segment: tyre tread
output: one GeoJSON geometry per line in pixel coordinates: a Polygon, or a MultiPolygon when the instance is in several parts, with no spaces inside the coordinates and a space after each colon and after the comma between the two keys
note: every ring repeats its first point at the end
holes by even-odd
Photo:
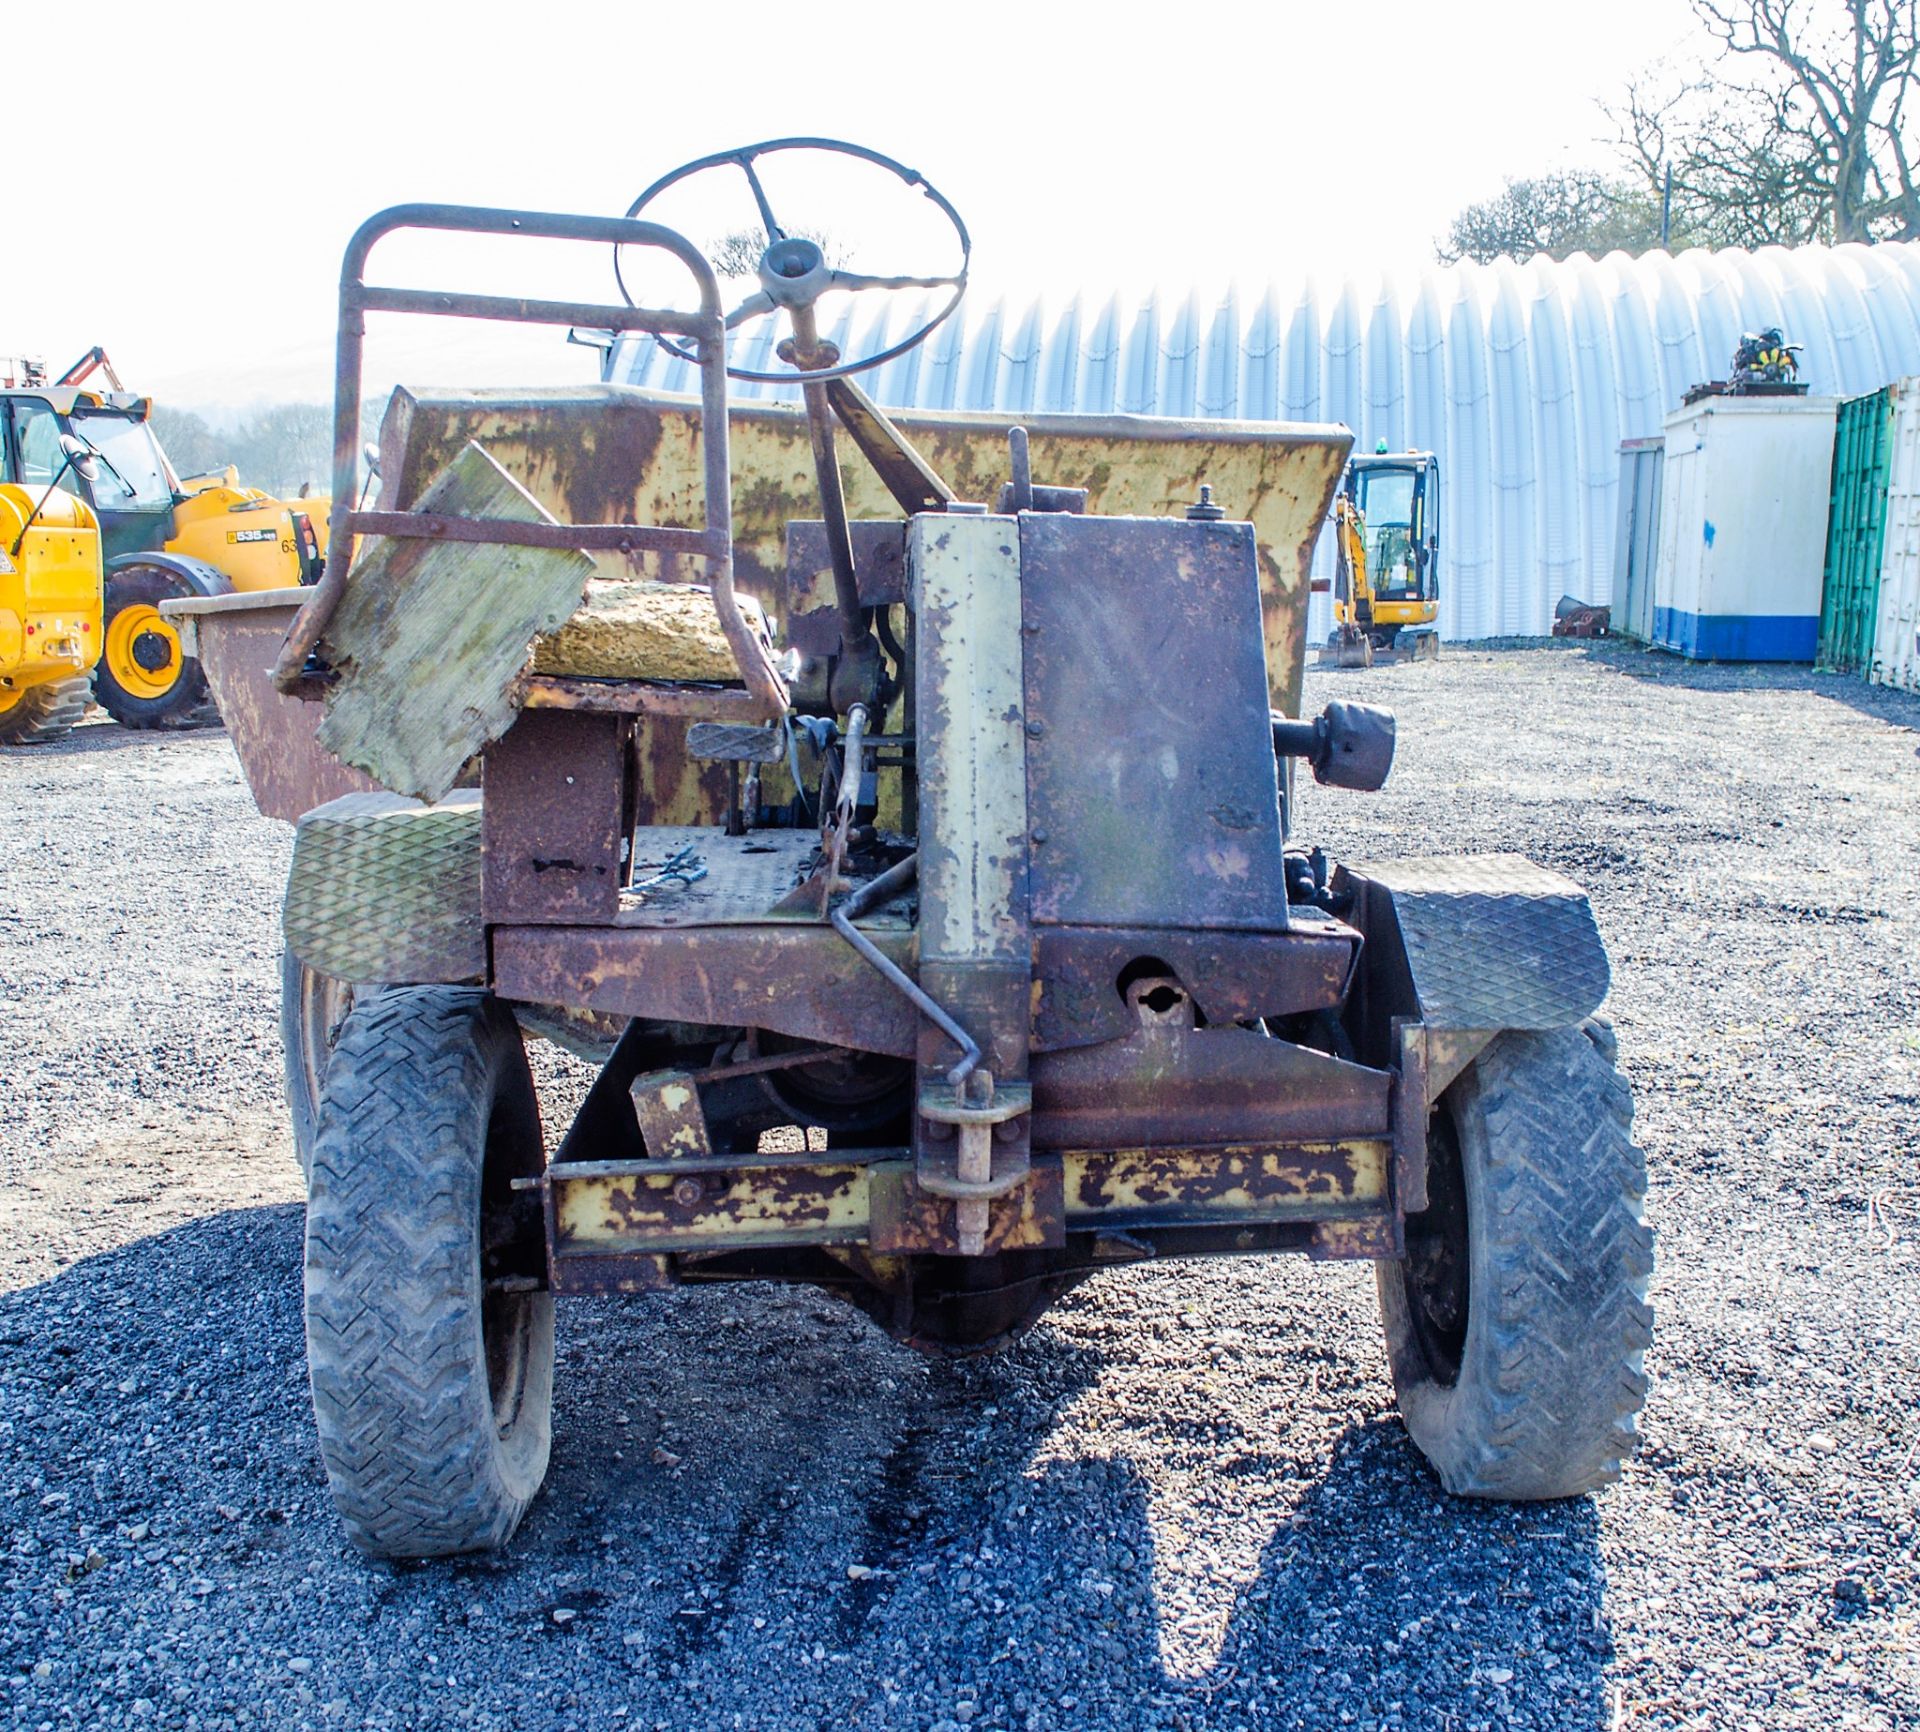
{"type": "MultiPolygon", "coordinates": [[[[536,1428],[529,1461],[512,1462],[495,1422],[484,1351],[477,1354],[480,1294],[475,1227],[492,1067],[519,1056],[517,1031],[505,1011],[481,992],[430,987],[373,993],[356,1000],[329,1063],[312,1153],[306,1257],[307,1329],[310,1377],[321,1451],[336,1504],[354,1542],[378,1555],[416,1557],[498,1547],[512,1534],[537,1489],[548,1453],[545,1402],[515,1423],[536,1428]]],[[[551,1303],[542,1299],[535,1328],[544,1329],[550,1358],[551,1303]]]]}
{"type": "Polygon", "coordinates": [[[1646,1161],[1631,1139],[1632,1095],[1615,1064],[1615,1042],[1605,1024],[1544,1032],[1504,1034],[1476,1060],[1477,1109],[1484,1119],[1486,1156],[1472,1306],[1491,1308],[1470,1326],[1468,1354],[1455,1387],[1442,1393],[1393,1333],[1389,1283],[1399,1278],[1397,1265],[1381,1265],[1382,1294],[1403,1414],[1451,1493],[1476,1497],[1530,1500],[1578,1495],[1616,1480],[1637,1442],[1637,1419],[1648,1389],[1643,1360],[1653,1329],[1647,1289],[1653,1266],[1653,1238],[1644,1220],[1646,1161]],[[1474,1358],[1476,1334],[1486,1350],[1474,1358]]]}

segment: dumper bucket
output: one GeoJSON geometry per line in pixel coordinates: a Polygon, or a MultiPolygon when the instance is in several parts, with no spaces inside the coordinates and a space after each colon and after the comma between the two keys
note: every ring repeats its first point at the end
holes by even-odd
{"type": "MultiPolygon", "coordinates": [[[[1344,426],[1163,419],[1142,416],[889,411],[892,419],[961,499],[994,504],[1010,473],[1007,432],[1015,424],[1028,428],[1034,482],[1086,490],[1091,514],[1182,517],[1207,483],[1228,517],[1253,522],[1261,567],[1263,627],[1272,706],[1297,715],[1305,656],[1309,561],[1352,441],[1344,426]]],[[[407,509],[473,440],[559,521],[695,526],[702,521],[700,412],[697,400],[604,385],[547,390],[395,391],[381,435],[381,509],[407,509]]],[[[763,605],[780,641],[786,593],[788,521],[819,516],[807,419],[797,405],[735,403],[729,417],[736,582],[763,605]]],[[[901,508],[849,440],[842,440],[841,460],[849,517],[899,519],[901,508]]],[[[661,568],[649,575],[698,575],[661,568]]]]}
{"type": "Polygon", "coordinates": [[[161,610],[181,634],[184,654],[199,659],[257,805],[264,815],[292,822],[308,810],[342,795],[375,789],[372,779],[342,764],[319,745],[315,737],[323,707],[281,694],[273,686],[269,672],[292,620],[312,591],[298,587],[162,601],[161,610]]]}

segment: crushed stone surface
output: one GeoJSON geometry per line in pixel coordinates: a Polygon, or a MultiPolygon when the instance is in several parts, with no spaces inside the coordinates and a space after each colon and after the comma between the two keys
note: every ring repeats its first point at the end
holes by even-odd
{"type": "MultiPolygon", "coordinates": [[[[276,914],[290,838],[253,812],[224,733],[143,736],[95,722],[59,745],[0,755],[0,1726],[455,1728],[1539,1728],[1901,1728],[1920,1724],[1920,1169],[1920,701],[1800,670],[1700,669],[1628,649],[1449,650],[1438,665],[1308,675],[1309,710],[1335,695],[1391,704],[1401,716],[1399,765],[1380,796],[1305,790],[1300,835],[1349,857],[1513,849],[1588,885],[1615,964],[1611,1006],[1650,1164],[1657,1320],[1643,1449],[1614,1489],[1568,1503],[1513,1508],[1447,1499],[1398,1426],[1367,1268],[1271,1259],[1139,1268],[1096,1278],[1000,1358],[961,1366],[922,1361],[824,1294],[756,1287],[561,1306],[556,1432],[549,1486],[503,1555],[398,1568],[360,1558],[335,1525],[314,1444],[302,1353],[299,1191],[280,1101],[276,914]]],[[[556,1120],[584,1073],[543,1046],[535,1062],[556,1120]]]]}

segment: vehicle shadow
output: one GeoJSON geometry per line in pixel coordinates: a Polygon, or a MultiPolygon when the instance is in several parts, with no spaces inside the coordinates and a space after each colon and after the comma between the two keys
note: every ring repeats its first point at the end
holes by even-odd
{"type": "Polygon", "coordinates": [[[46,741],[28,745],[0,745],[0,756],[24,760],[82,757],[146,747],[162,748],[170,741],[182,738],[228,738],[224,724],[216,720],[177,730],[164,730],[129,728],[103,717],[80,723],[67,733],[46,741]]]}
{"type": "MultiPolygon", "coordinates": [[[[1153,1409],[1158,1379],[1199,1375],[1210,1357],[1203,1336],[1176,1337],[1192,1366],[1158,1360],[1118,1422],[1102,1394],[1138,1349],[1067,1318],[983,1362],[930,1362],[895,1346],[832,1297],[803,1289],[687,1288],[647,1299],[563,1304],[554,1453],[548,1487],[505,1552],[398,1566],[360,1557],[337,1528],[312,1437],[300,1317],[301,1213],[284,1205],[216,1214],[127,1244],[0,1297],[0,1483],[13,1493],[7,1577],[34,1617],[0,1627],[0,1662],[27,1723],[143,1697],[218,1720],[275,1693],[297,1720],[418,1726],[520,1724],[893,1727],[1203,1727],[1320,1722],[1333,1706],[1365,1725],[1602,1724],[1602,1674],[1610,1652],[1592,1503],[1512,1509],[1447,1500],[1394,1423],[1314,1413],[1322,1442],[1304,1451],[1282,1436],[1242,1448],[1207,1427],[1167,1427],[1153,1409]],[[1232,1511],[1233,1559],[1192,1538],[1180,1497],[1232,1511]],[[138,1652],[128,1628],[166,1630],[165,1646],[138,1652]],[[1161,1483],[1173,1455],[1188,1490],[1161,1483]]],[[[1099,1324],[1098,1290],[1075,1303],[1099,1324]]]]}
{"type": "Polygon", "coordinates": [[[1803,664],[1694,662],[1672,653],[1620,639],[1569,641],[1564,650],[1608,671],[1658,686],[1709,692],[1772,690],[1810,693],[1847,706],[1890,725],[1920,732],[1920,694],[1869,682],[1858,673],[1824,672],[1803,664]]]}

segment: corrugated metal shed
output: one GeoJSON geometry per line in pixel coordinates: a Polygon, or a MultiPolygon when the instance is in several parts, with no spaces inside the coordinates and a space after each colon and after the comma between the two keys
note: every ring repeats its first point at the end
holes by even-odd
{"type": "MultiPolygon", "coordinates": [[[[931,408],[1124,412],[1266,420],[1345,421],[1366,450],[1378,439],[1437,452],[1445,485],[1442,633],[1453,638],[1546,633],[1560,595],[1612,602],[1622,440],[1655,436],[1688,384],[1723,375],[1741,330],[1778,323],[1803,350],[1803,376],[1820,395],[1860,395],[1920,369],[1920,243],[1743,251],[1435,267],[1408,279],[1309,280],[1297,288],[1030,301],[972,300],[924,345],[862,381],[882,404],[931,408]]],[[[829,333],[848,355],[886,346],[922,315],[918,296],[854,296],[829,333]]],[[[637,338],[611,356],[608,377],[675,392],[695,389],[691,367],[637,338]]],[[[773,320],[752,325],[736,354],[750,368],[772,366],[773,320]]],[[[789,388],[743,385],[743,396],[791,395],[789,388]]]]}

